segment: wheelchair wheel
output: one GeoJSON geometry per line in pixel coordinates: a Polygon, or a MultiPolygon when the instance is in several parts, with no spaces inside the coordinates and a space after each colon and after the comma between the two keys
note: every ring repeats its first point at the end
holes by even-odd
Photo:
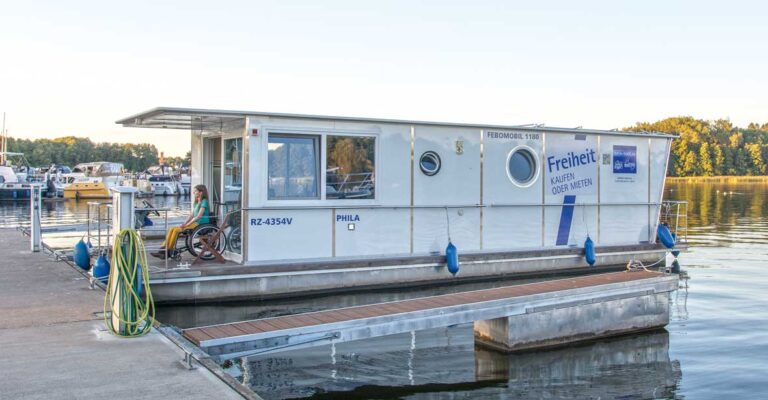
{"type": "MultiPolygon", "coordinates": [[[[203,251],[203,246],[200,240],[202,238],[206,239],[206,241],[210,241],[219,231],[219,227],[212,225],[203,225],[195,228],[191,234],[187,238],[187,245],[189,253],[196,257],[197,257],[200,252],[204,252],[200,258],[204,260],[213,260],[215,257],[213,253],[209,251],[203,251]]],[[[218,238],[215,248],[221,254],[227,247],[226,235],[221,234],[218,238]]]]}
{"type": "Polygon", "coordinates": [[[241,250],[241,231],[240,227],[234,227],[229,233],[227,238],[228,250],[239,254],[241,250]]]}

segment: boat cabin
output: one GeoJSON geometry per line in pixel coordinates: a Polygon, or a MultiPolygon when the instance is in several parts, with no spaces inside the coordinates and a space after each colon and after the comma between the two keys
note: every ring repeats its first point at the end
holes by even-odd
{"type": "Polygon", "coordinates": [[[110,162],[92,162],[90,163],[82,163],[75,166],[72,171],[74,173],[82,173],[87,177],[97,177],[118,176],[122,175],[124,168],[123,164],[110,162]]]}
{"type": "Polygon", "coordinates": [[[672,136],[659,133],[430,122],[159,107],[116,122],[124,126],[183,130],[191,134],[191,184],[206,184],[218,215],[232,212],[227,258],[246,265],[289,264],[312,261],[391,259],[443,254],[450,241],[462,255],[582,247],[588,237],[598,246],[654,244],[672,136]]]}

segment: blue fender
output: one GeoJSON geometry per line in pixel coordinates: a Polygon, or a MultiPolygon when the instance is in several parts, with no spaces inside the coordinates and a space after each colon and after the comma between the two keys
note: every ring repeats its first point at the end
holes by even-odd
{"type": "Polygon", "coordinates": [[[459,271],[459,261],[457,249],[450,241],[445,251],[446,257],[446,261],[448,270],[454,277],[459,271]]]}
{"type": "Polygon", "coordinates": [[[666,224],[659,224],[657,231],[658,240],[666,247],[670,249],[674,247],[675,243],[675,239],[673,235],[666,224]]]}
{"type": "Polygon", "coordinates": [[[81,238],[74,247],[73,256],[73,260],[76,265],[81,268],[87,271],[91,267],[90,263],[90,259],[89,248],[81,238]]]}
{"type": "Polygon", "coordinates": [[[585,253],[585,258],[587,262],[590,266],[594,265],[596,261],[596,255],[595,250],[594,243],[588,235],[584,245],[585,253]]]}
{"type": "Polygon", "coordinates": [[[93,266],[92,274],[94,278],[101,280],[103,282],[107,282],[110,271],[110,263],[106,258],[104,254],[101,254],[96,261],[93,266]]]}

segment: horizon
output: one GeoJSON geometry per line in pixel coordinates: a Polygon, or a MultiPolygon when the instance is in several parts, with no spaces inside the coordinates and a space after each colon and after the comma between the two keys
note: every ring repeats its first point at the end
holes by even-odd
{"type": "Polygon", "coordinates": [[[466,7],[460,2],[393,2],[363,5],[353,2],[231,2],[213,5],[204,2],[132,3],[131,7],[88,2],[20,4],[6,7],[0,29],[0,40],[7,44],[0,68],[0,112],[6,111],[9,136],[25,139],[73,136],[90,138],[94,142],[151,143],[168,156],[183,156],[191,145],[187,131],[122,128],[115,121],[159,105],[203,108],[506,125],[539,124],[612,130],[683,115],[705,120],[727,119],[739,127],[768,122],[768,116],[761,95],[768,87],[763,71],[768,67],[768,55],[759,50],[768,38],[768,26],[763,21],[768,5],[756,2],[738,2],[727,8],[716,2],[618,4],[601,2],[536,5],[488,1],[466,7]]]}

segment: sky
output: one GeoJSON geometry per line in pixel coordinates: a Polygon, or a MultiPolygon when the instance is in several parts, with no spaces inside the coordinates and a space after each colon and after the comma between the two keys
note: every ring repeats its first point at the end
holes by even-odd
{"type": "Polygon", "coordinates": [[[172,157],[185,154],[191,145],[186,131],[123,128],[114,121],[157,106],[222,109],[495,124],[543,123],[549,126],[613,129],[684,114],[703,119],[727,118],[739,126],[768,122],[768,3],[732,1],[389,1],[74,1],[0,1],[0,112],[6,111],[9,136],[26,138],[86,136],[97,142],[148,142],[172,157]]]}

